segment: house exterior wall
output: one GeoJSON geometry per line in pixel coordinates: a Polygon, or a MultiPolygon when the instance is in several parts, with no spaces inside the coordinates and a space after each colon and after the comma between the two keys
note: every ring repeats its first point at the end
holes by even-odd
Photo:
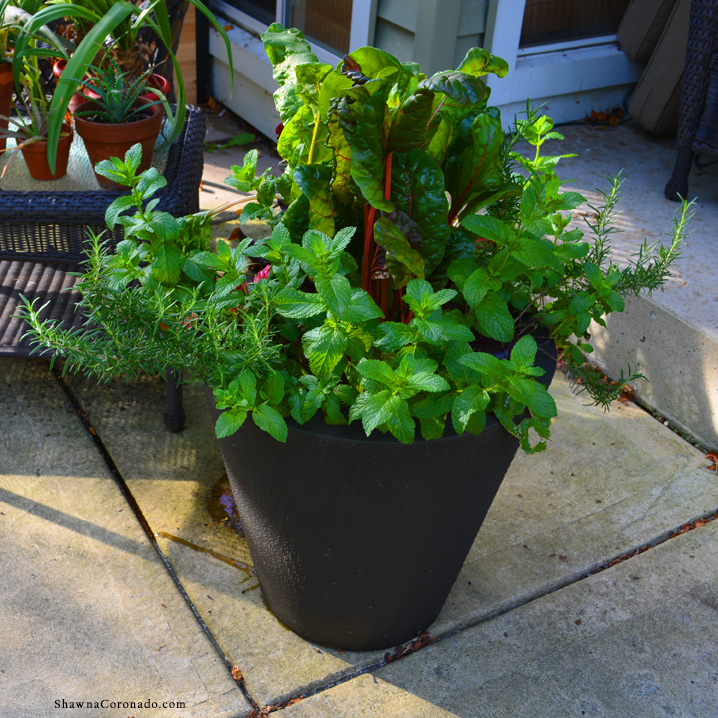
{"type": "MultiPolygon", "coordinates": [[[[548,102],[546,110],[557,122],[580,119],[593,109],[604,110],[623,101],[626,94],[639,79],[643,66],[630,60],[618,47],[614,38],[597,38],[562,46],[538,46],[524,51],[518,48],[525,0],[354,0],[351,50],[368,43],[397,56],[402,61],[418,61],[426,74],[457,67],[470,47],[483,46],[509,62],[511,70],[506,78],[487,78],[492,90],[491,103],[500,107],[507,127],[512,123],[514,115],[525,109],[528,97],[535,106],[548,102]]],[[[210,30],[210,51],[213,57],[212,89],[214,96],[272,139],[278,121],[271,95],[275,86],[271,68],[258,35],[265,27],[236,11],[223,0],[210,0],[212,9],[235,25],[228,33],[232,41],[234,68],[229,67],[223,46],[214,30],[210,30]],[[237,89],[231,98],[229,92],[232,75],[237,89]]],[[[315,51],[321,61],[336,64],[341,58],[317,47],[315,51]]]]}

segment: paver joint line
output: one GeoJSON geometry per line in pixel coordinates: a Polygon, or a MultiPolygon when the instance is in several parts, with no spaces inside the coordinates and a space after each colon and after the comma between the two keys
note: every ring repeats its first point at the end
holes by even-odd
{"type": "MultiPolygon", "coordinates": [[[[597,566],[589,568],[576,577],[568,576],[547,589],[527,596],[521,601],[500,607],[472,622],[468,622],[440,636],[432,637],[428,634],[421,634],[418,640],[409,642],[406,647],[400,645],[393,652],[387,652],[381,661],[346,674],[340,678],[275,706],[265,706],[263,710],[270,709],[269,712],[280,710],[298,701],[327,691],[365,674],[372,673],[429,645],[440,642],[495,618],[570,586],[641,554],[687,532],[700,528],[718,519],[718,509],[694,519],[666,532],[654,540],[606,561],[597,566]]],[[[264,718],[268,713],[252,712],[248,718],[264,718]]]]}
{"type": "Polygon", "coordinates": [[[166,556],[157,542],[155,534],[119,470],[100,437],[90,423],[87,413],[74,395],[62,376],[53,365],[50,370],[61,387],[72,407],[80,419],[106,464],[119,489],[131,508],[176,587],[198,623],[245,697],[256,711],[259,707],[257,703],[249,693],[240,672],[238,680],[235,676],[236,665],[234,667],[219,645],[184,588],[166,556]]]}

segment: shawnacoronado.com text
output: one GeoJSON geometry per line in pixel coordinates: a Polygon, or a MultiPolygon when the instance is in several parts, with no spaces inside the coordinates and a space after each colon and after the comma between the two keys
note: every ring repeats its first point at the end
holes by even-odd
{"type": "Polygon", "coordinates": [[[147,699],[143,701],[112,701],[108,699],[100,701],[66,701],[65,699],[55,700],[55,708],[110,708],[114,709],[143,708],[178,708],[182,709],[186,707],[185,702],[177,701],[167,701],[160,703],[147,699]]]}

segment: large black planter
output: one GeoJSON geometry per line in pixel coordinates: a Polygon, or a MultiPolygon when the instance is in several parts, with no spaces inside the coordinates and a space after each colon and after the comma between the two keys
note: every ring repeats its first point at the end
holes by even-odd
{"type": "MultiPolygon", "coordinates": [[[[347,427],[332,427],[317,417],[301,427],[290,420],[287,444],[278,443],[248,420],[239,432],[219,442],[264,599],[276,618],[300,636],[322,645],[347,650],[371,650],[392,647],[420,634],[437,618],[519,445],[491,416],[481,436],[449,434],[438,440],[418,441],[408,446],[377,432],[367,439],[358,421],[347,427]]],[[[556,364],[553,342],[541,341],[539,360],[547,372],[541,383],[550,384],[556,364]]]]}

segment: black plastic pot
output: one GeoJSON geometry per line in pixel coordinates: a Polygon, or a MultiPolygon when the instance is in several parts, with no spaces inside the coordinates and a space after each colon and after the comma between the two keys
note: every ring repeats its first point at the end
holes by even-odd
{"type": "MultiPolygon", "coordinates": [[[[239,432],[219,442],[264,599],[273,613],[284,625],[306,639],[324,646],[355,651],[382,649],[398,645],[427,629],[439,614],[518,447],[518,442],[491,416],[481,436],[457,436],[448,428],[444,438],[406,445],[377,432],[366,438],[359,421],[345,427],[328,426],[320,416],[301,426],[290,420],[287,444],[278,443],[248,420],[239,432]]],[[[554,342],[540,341],[540,363],[547,373],[541,380],[548,386],[555,370],[556,358],[554,342]]]]}

